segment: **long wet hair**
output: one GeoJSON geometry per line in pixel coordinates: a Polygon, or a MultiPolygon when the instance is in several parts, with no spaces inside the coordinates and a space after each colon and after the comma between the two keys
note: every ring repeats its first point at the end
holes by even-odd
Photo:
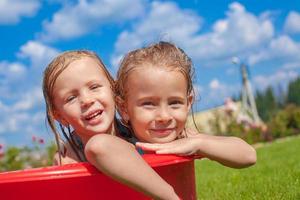
{"type": "MultiPolygon", "coordinates": [[[[100,58],[93,52],[85,50],[77,50],[73,51],[67,51],[59,55],[48,65],[44,71],[43,80],[43,92],[45,100],[46,106],[46,118],[47,122],[54,134],[59,154],[59,161],[61,164],[61,156],[62,152],[65,152],[62,145],[62,141],[60,133],[57,131],[55,122],[54,113],[55,108],[54,101],[54,86],[59,75],[73,62],[80,59],[85,58],[92,58],[97,62],[99,66],[104,72],[111,85],[112,89],[114,93],[114,84],[115,84],[114,80],[106,68],[104,64],[100,58]]],[[[58,122],[61,131],[65,138],[69,143],[78,158],[82,161],[83,159],[78,152],[80,148],[78,147],[77,143],[71,135],[71,129],[69,125],[65,127],[59,122],[58,122]]]]}
{"type": "MultiPolygon", "coordinates": [[[[128,78],[131,72],[139,68],[142,68],[146,66],[157,67],[162,68],[173,71],[177,71],[183,74],[186,80],[187,86],[187,96],[195,94],[194,91],[192,80],[194,76],[194,71],[193,64],[190,58],[182,49],[171,43],[162,41],[155,44],[150,45],[150,46],[134,50],[125,55],[121,62],[120,67],[117,74],[116,89],[116,97],[126,101],[127,94],[130,89],[130,86],[128,86],[128,78]]],[[[123,121],[124,124],[130,127],[130,122],[123,121]]],[[[192,111],[192,118],[195,125],[196,126],[193,114],[193,109],[192,111]]],[[[184,137],[187,135],[181,135],[178,137],[184,137]]]]}

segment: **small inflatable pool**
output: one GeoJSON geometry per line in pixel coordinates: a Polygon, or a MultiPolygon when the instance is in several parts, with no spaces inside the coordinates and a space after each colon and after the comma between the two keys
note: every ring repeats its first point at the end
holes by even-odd
{"type": "MultiPolygon", "coordinates": [[[[95,200],[101,199],[105,200],[124,199],[136,200],[149,199],[145,195],[115,181],[98,171],[98,170],[88,163],[79,163],[60,166],[54,166],[43,168],[38,168],[0,173],[0,198],[4,200],[15,200],[19,199],[38,200],[56,200],[60,199],[81,200],[95,200]]],[[[165,180],[173,186],[177,194],[184,200],[191,200],[196,199],[195,177],[194,166],[194,162],[192,157],[181,157],[170,155],[158,155],[146,154],[143,157],[165,180]]]]}

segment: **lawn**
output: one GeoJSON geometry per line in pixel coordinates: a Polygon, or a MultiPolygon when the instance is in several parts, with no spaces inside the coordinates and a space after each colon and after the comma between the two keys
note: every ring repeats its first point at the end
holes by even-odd
{"type": "Polygon", "coordinates": [[[195,162],[198,199],[211,199],[215,200],[220,199],[228,200],[255,199],[263,200],[300,199],[300,136],[281,140],[268,144],[261,145],[261,147],[257,148],[257,161],[256,165],[245,169],[233,169],[225,167],[215,162],[207,160],[199,160],[195,162]]]}

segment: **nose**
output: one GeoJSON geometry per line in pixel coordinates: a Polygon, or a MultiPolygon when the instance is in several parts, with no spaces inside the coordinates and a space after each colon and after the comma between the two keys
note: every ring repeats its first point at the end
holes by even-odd
{"type": "Polygon", "coordinates": [[[167,108],[163,106],[158,110],[158,111],[156,119],[157,121],[162,123],[167,122],[169,122],[171,120],[171,116],[167,108]]]}
{"type": "Polygon", "coordinates": [[[88,107],[94,103],[94,100],[92,96],[87,92],[83,92],[81,93],[80,102],[82,107],[88,107]]]}

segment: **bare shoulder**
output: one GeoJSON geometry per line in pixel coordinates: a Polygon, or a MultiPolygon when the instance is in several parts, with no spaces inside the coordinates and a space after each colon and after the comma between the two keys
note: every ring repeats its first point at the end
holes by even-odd
{"type": "MultiPolygon", "coordinates": [[[[67,164],[76,163],[80,162],[77,157],[75,153],[71,147],[71,145],[67,142],[63,142],[61,146],[61,164],[63,165],[67,164]]],[[[60,159],[59,152],[56,152],[54,156],[53,163],[55,165],[59,165],[60,161],[60,159]]]]}
{"type": "Polygon", "coordinates": [[[205,134],[200,133],[195,129],[191,128],[188,128],[184,131],[186,131],[186,136],[190,138],[197,137],[201,137],[205,135],[205,134]]]}

